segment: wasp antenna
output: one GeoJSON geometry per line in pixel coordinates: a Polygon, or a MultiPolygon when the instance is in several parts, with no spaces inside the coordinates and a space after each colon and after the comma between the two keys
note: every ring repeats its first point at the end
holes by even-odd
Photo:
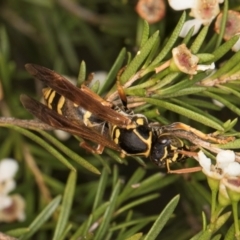
{"type": "Polygon", "coordinates": [[[117,88],[119,96],[122,102],[123,106],[127,108],[127,98],[122,85],[121,85],[119,80],[117,80],[117,88]]]}
{"type": "Polygon", "coordinates": [[[124,89],[120,82],[120,78],[122,74],[126,68],[127,67],[124,67],[120,69],[117,75],[117,86],[118,94],[121,100],[124,107],[127,108],[127,99],[126,95],[124,91],[124,89]]]}

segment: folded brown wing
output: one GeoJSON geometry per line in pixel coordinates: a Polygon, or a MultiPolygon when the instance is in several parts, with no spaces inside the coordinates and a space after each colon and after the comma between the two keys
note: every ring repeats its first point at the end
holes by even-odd
{"type": "Polygon", "coordinates": [[[55,72],[51,70],[41,66],[33,64],[26,64],[25,66],[28,72],[33,76],[44,83],[57,92],[61,95],[78,105],[92,113],[99,118],[103,120],[119,126],[125,127],[127,125],[131,122],[129,118],[111,109],[110,104],[106,104],[107,102],[92,91],[86,91],[86,89],[82,89],[75,86],[63,77],[55,72]]]}
{"type": "Polygon", "coordinates": [[[105,147],[108,147],[112,149],[117,151],[121,151],[121,149],[112,141],[105,136],[84,125],[79,125],[72,122],[64,116],[60,115],[54,111],[53,111],[43,104],[25,95],[20,95],[20,99],[24,107],[31,113],[39,119],[47,124],[48,124],[54,128],[62,130],[74,135],[78,136],[86,140],[88,140],[95,143],[100,144],[105,147]]]}

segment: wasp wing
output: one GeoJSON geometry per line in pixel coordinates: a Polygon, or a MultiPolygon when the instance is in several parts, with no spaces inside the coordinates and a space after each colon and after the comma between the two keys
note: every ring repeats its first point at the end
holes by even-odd
{"type": "Polygon", "coordinates": [[[78,136],[82,138],[98,144],[100,144],[105,147],[108,147],[112,149],[117,151],[121,151],[121,150],[116,144],[106,137],[98,132],[93,130],[94,129],[89,128],[84,125],[75,124],[65,117],[48,108],[48,107],[41,103],[25,95],[20,95],[20,99],[24,107],[32,114],[42,121],[51,126],[54,128],[62,130],[74,135],[78,136]]]}
{"type": "Polygon", "coordinates": [[[67,80],[62,76],[51,70],[41,66],[33,64],[26,64],[25,66],[27,71],[33,76],[47,85],[61,95],[62,95],[71,101],[80,106],[86,110],[92,113],[102,120],[106,121],[119,126],[123,126],[123,127],[127,125],[131,122],[129,118],[113,110],[109,105],[107,107],[106,101],[99,96],[93,92],[89,90],[89,91],[84,88],[82,89],[75,86],[67,80]]]}

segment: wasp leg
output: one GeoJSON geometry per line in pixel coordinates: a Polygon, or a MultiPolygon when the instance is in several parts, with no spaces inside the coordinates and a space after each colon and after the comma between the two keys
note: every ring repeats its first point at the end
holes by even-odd
{"type": "Polygon", "coordinates": [[[102,154],[103,150],[104,150],[104,146],[100,144],[97,145],[97,147],[94,147],[90,145],[86,142],[85,141],[80,143],[80,147],[84,148],[85,149],[89,152],[95,154],[102,154]]]}
{"type": "Polygon", "coordinates": [[[181,150],[177,150],[177,152],[185,156],[190,157],[197,157],[197,155],[198,157],[197,152],[193,152],[192,150],[196,150],[198,148],[194,146],[192,146],[191,148],[190,146],[191,151],[181,150]]]}
{"type": "MultiPolygon", "coordinates": [[[[199,167],[183,168],[185,169],[172,170],[170,169],[170,165],[171,161],[169,160],[167,160],[166,165],[167,169],[167,173],[174,174],[183,174],[197,172],[202,170],[202,167],[198,166],[199,167]]],[[[196,157],[198,153],[189,151],[182,150],[178,150],[178,153],[180,153],[186,156],[191,157],[196,157]]]]}
{"type": "Polygon", "coordinates": [[[187,132],[190,132],[194,134],[198,137],[204,140],[206,140],[214,142],[220,144],[224,144],[226,143],[234,140],[234,137],[225,137],[221,136],[221,137],[216,136],[216,137],[212,134],[206,134],[198,130],[180,122],[176,122],[172,124],[167,126],[166,129],[170,130],[171,131],[183,130],[187,132]]]}
{"type": "Polygon", "coordinates": [[[183,174],[197,172],[201,171],[202,169],[199,165],[198,167],[184,168],[185,169],[173,170],[170,169],[169,168],[168,173],[173,174],[183,174]]]}

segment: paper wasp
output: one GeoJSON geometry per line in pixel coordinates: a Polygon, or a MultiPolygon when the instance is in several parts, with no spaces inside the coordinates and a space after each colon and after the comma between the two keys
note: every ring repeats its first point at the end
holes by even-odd
{"type": "MultiPolygon", "coordinates": [[[[156,165],[161,166],[166,165],[170,173],[169,163],[181,161],[192,153],[185,144],[175,133],[183,132],[183,139],[185,135],[211,141],[221,143],[228,140],[218,139],[210,135],[206,135],[182,123],[175,123],[165,126],[161,126],[156,123],[149,123],[147,118],[142,114],[136,114],[126,107],[126,103],[125,96],[120,97],[122,98],[123,106],[119,107],[105,100],[90,90],[87,86],[83,85],[79,88],[75,86],[63,77],[55,72],[44,67],[33,64],[26,64],[26,69],[32,76],[46,84],[49,87],[43,90],[43,94],[47,104],[47,106],[25,95],[21,95],[21,101],[25,108],[36,117],[54,128],[65,131],[89,141],[98,144],[98,148],[94,148],[85,142],[80,145],[94,153],[101,154],[105,146],[120,152],[124,155],[137,156],[143,156],[153,161],[156,165]]],[[[121,91],[118,92],[122,95],[121,91]]]]}

